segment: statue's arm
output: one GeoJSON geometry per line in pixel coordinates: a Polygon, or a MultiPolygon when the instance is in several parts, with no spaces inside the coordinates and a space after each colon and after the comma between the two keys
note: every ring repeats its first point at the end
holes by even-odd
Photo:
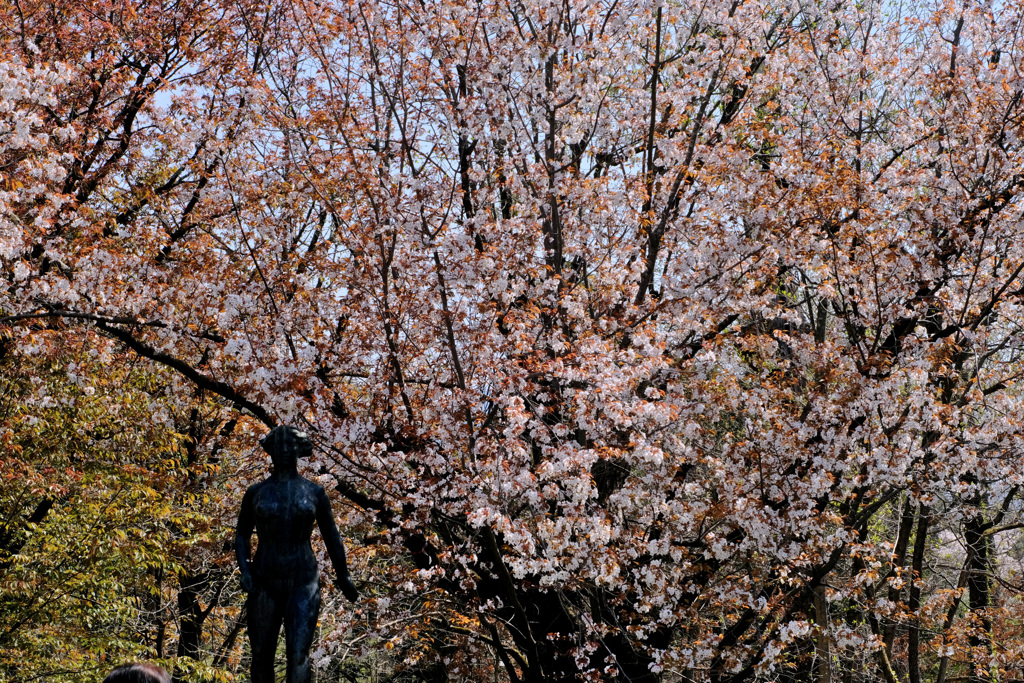
{"type": "Polygon", "coordinates": [[[251,538],[254,529],[253,492],[254,487],[249,487],[243,497],[236,528],[235,548],[237,561],[241,575],[241,584],[244,591],[249,592],[252,587],[252,578],[250,566],[251,538]]]}
{"type": "Polygon", "coordinates": [[[317,497],[317,522],[318,526],[337,576],[335,583],[349,600],[355,602],[358,598],[358,593],[354,586],[348,573],[346,556],[343,541],[334,519],[329,499],[324,489],[319,486],[317,497]]]}

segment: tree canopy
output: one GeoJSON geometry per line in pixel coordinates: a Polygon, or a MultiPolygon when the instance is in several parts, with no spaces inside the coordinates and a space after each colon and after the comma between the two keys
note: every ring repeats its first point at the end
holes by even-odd
{"type": "MultiPolygon", "coordinates": [[[[331,489],[365,598],[354,610],[328,600],[314,659],[323,675],[336,680],[683,681],[992,681],[1024,677],[1021,589],[1021,305],[1024,265],[1024,4],[1017,2],[498,0],[429,3],[400,0],[5,0],[0,8],[0,332],[7,355],[0,520],[0,614],[28,608],[50,580],[73,592],[47,605],[78,628],[128,619],[140,633],[134,651],[174,664],[179,680],[234,676],[244,649],[230,559],[221,546],[243,486],[261,475],[256,434],[279,423],[303,427],[317,447],[305,470],[331,489]],[[159,628],[178,642],[156,650],[159,628]],[[174,619],[151,617],[172,602],[174,619]]],[[[34,618],[0,633],[0,676],[24,680],[4,638],[41,660],[75,646],[34,618]]]]}

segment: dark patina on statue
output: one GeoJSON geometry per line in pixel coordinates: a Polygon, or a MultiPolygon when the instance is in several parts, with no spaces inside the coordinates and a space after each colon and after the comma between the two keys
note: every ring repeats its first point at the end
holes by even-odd
{"type": "Polygon", "coordinates": [[[243,498],[236,530],[236,552],[243,590],[247,592],[247,625],[252,654],[251,683],[274,683],[274,657],[279,633],[283,623],[285,632],[288,683],[308,683],[311,679],[310,651],[315,631],[320,604],[319,566],[310,544],[314,522],[318,525],[337,576],[335,584],[353,603],[359,596],[348,574],[343,542],[335,523],[327,495],[323,487],[302,477],[297,470],[298,458],[312,455],[312,445],[304,433],[292,427],[280,426],[273,429],[260,443],[270,455],[274,468],[267,479],[248,488],[243,498]],[[254,528],[259,539],[255,555],[250,562],[251,538],[254,528]]]}

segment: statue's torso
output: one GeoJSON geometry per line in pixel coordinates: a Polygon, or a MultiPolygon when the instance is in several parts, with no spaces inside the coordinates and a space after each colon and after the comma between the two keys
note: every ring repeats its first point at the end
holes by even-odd
{"type": "Polygon", "coordinates": [[[319,573],[317,561],[310,544],[312,529],[316,519],[318,486],[304,478],[276,479],[272,477],[256,485],[253,498],[253,508],[258,544],[252,564],[254,580],[270,588],[288,589],[293,586],[318,580],[319,573]]]}

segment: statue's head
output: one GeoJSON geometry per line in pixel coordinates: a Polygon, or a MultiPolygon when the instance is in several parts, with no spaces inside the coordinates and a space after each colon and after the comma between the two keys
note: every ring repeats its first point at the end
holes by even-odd
{"type": "Polygon", "coordinates": [[[286,471],[296,469],[298,458],[308,458],[312,453],[312,445],[306,433],[290,426],[278,426],[271,430],[260,442],[264,450],[270,455],[275,471],[286,471]]]}

